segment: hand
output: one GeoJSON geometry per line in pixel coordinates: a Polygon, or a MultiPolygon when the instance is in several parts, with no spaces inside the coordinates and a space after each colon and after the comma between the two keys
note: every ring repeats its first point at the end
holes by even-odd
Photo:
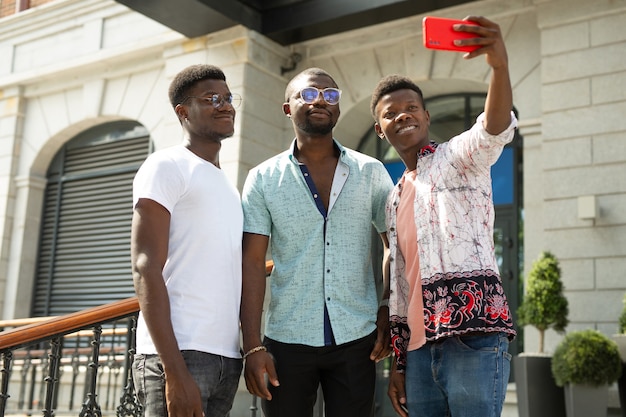
{"type": "Polygon", "coordinates": [[[389,317],[389,309],[387,306],[379,307],[376,325],[377,323],[377,338],[373,349],[370,355],[370,359],[377,362],[390,356],[392,350],[391,347],[391,339],[389,317]]]}
{"type": "Polygon", "coordinates": [[[492,70],[485,106],[483,125],[486,131],[493,135],[501,134],[511,123],[511,111],[513,107],[511,82],[508,67],[508,59],[506,49],[499,25],[483,17],[477,16],[469,16],[463,19],[478,24],[474,25],[456,24],[453,29],[477,34],[479,37],[454,41],[458,45],[480,45],[481,47],[465,55],[464,58],[473,58],[480,55],[486,55],[486,61],[492,70]]]}
{"type": "Polygon", "coordinates": [[[486,55],[487,64],[496,69],[503,67],[508,69],[508,58],[504,42],[499,25],[482,16],[468,16],[464,19],[473,22],[480,26],[459,24],[454,26],[455,30],[472,33],[479,35],[478,37],[474,38],[455,40],[455,44],[460,46],[467,45],[480,45],[481,47],[464,55],[464,58],[470,59],[480,55],[486,55]]]}
{"type": "Polygon", "coordinates": [[[405,388],[405,375],[396,371],[395,360],[390,373],[388,392],[388,396],[390,399],[393,407],[397,414],[403,417],[408,417],[408,413],[405,411],[407,402],[405,388]]]}
{"type": "Polygon", "coordinates": [[[201,394],[196,382],[186,368],[182,372],[178,372],[173,374],[166,373],[165,378],[165,391],[167,410],[169,416],[186,417],[203,417],[204,413],[204,408],[201,399],[201,394]]]}
{"type": "Polygon", "coordinates": [[[245,368],[244,373],[247,390],[253,395],[270,401],[272,397],[265,381],[266,373],[269,383],[276,387],[280,386],[277,375],[273,358],[270,353],[263,351],[259,351],[247,357],[245,361],[245,368]]]}

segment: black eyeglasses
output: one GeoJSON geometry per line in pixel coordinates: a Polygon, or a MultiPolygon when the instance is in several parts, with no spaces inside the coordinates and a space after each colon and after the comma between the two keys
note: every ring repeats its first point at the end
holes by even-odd
{"type": "Polygon", "coordinates": [[[338,104],[341,96],[341,90],[334,88],[330,88],[320,89],[313,87],[305,87],[300,92],[300,97],[302,101],[308,104],[314,103],[318,98],[321,93],[325,102],[331,105],[335,105],[338,104]]]}
{"type": "Polygon", "coordinates": [[[212,105],[214,108],[219,109],[223,107],[227,102],[234,108],[238,108],[241,103],[242,99],[240,95],[236,94],[232,94],[225,96],[218,94],[214,94],[210,96],[188,96],[180,103],[183,104],[187,100],[191,98],[196,98],[202,100],[207,103],[212,105]]]}

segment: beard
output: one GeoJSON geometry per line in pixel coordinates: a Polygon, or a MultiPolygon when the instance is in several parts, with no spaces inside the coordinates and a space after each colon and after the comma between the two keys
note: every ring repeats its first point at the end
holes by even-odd
{"type": "Polygon", "coordinates": [[[202,131],[202,136],[209,138],[213,141],[220,142],[225,139],[234,136],[234,127],[230,129],[222,129],[220,130],[210,127],[202,131]]]}
{"type": "Polygon", "coordinates": [[[305,118],[303,122],[297,124],[297,127],[301,130],[309,134],[314,135],[326,135],[332,132],[333,129],[336,123],[329,119],[328,123],[312,123],[309,118],[305,118]]]}

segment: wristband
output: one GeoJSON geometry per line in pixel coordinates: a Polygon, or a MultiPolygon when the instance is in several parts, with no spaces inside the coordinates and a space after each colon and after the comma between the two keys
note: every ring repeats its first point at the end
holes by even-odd
{"type": "Polygon", "coordinates": [[[253,354],[260,351],[267,351],[267,349],[265,346],[261,345],[256,347],[255,347],[246,352],[243,356],[242,359],[245,359],[252,354],[253,354]]]}
{"type": "Polygon", "coordinates": [[[379,308],[382,307],[388,307],[389,305],[389,299],[382,299],[379,304],[379,308]]]}

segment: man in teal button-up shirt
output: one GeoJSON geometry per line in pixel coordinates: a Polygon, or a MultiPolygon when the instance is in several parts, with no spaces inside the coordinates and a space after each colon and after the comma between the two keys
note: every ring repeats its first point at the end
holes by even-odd
{"type": "Polygon", "coordinates": [[[393,186],[390,176],[378,160],[343,147],[333,138],[332,131],[338,119],[340,91],[330,75],[321,69],[308,69],[294,77],[287,87],[283,111],[292,121],[296,137],[290,149],[262,163],[249,173],[242,196],[244,215],[242,322],[246,363],[246,382],[250,392],[262,398],[266,417],[310,415],[319,384],[323,390],[327,416],[372,416],[375,379],[375,362],[390,354],[387,306],[380,307],[372,267],[372,224],[387,245],[385,230],[385,202],[393,186]],[[265,291],[265,258],[270,238],[274,266],[270,282],[271,299],[266,317],[265,340],[261,341],[260,325],[265,291]],[[270,381],[266,386],[265,373],[270,381]]]}

